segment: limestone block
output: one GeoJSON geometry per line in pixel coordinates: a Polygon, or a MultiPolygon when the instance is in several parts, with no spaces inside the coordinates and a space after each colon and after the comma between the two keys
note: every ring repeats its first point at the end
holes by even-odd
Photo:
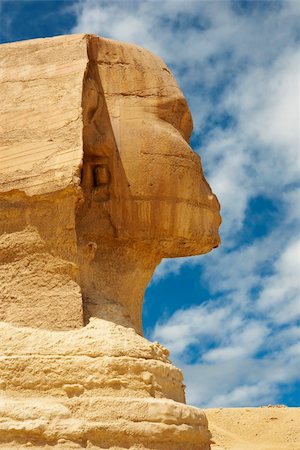
{"type": "Polygon", "coordinates": [[[66,38],[39,39],[0,45],[0,74],[1,78],[0,101],[0,132],[1,139],[0,192],[19,190],[31,195],[49,193],[65,188],[73,182],[73,178],[79,171],[83,155],[82,142],[82,112],[81,108],[82,78],[88,62],[85,36],[70,36],[66,38]]]}

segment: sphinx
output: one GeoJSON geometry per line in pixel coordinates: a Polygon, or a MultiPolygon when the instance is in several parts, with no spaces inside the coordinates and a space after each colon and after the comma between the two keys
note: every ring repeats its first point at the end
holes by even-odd
{"type": "Polygon", "coordinates": [[[207,253],[219,245],[220,206],[204,177],[199,156],[192,151],[189,141],[192,130],[192,118],[186,101],[170,71],[160,58],[139,47],[91,35],[70,35],[1,45],[0,136],[0,448],[11,449],[29,445],[38,448],[47,445],[59,448],[181,449],[208,450],[210,439],[206,417],[199,409],[186,405],[182,372],[171,364],[167,350],[158,343],[151,343],[143,337],[141,318],[144,292],[161,259],[207,253]]]}

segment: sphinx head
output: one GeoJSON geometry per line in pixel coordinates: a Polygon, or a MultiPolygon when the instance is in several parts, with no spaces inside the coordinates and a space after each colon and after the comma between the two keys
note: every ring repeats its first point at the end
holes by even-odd
{"type": "MultiPolygon", "coordinates": [[[[186,101],[169,70],[160,58],[139,47],[91,36],[88,43],[89,55],[89,65],[85,75],[83,94],[83,136],[84,154],[82,176],[82,186],[84,200],[77,216],[77,233],[81,258],[81,284],[87,318],[97,315],[103,317],[107,300],[111,311],[112,299],[117,299],[116,304],[124,307],[136,329],[141,329],[141,308],[144,291],[155,268],[162,258],[204,254],[220,244],[218,230],[220,223],[219,204],[204,177],[199,156],[192,151],[189,141],[192,130],[192,118],[186,101]]],[[[112,316],[118,315],[115,308],[112,316]]]]}
{"type": "MultiPolygon", "coordinates": [[[[127,238],[136,242],[144,242],[156,248],[161,257],[185,256],[205,253],[220,244],[218,230],[220,223],[219,204],[203,175],[200,157],[192,151],[189,141],[192,130],[192,118],[186,101],[170,71],[160,58],[141,48],[107,39],[91,37],[89,45],[90,68],[86,75],[83,97],[84,123],[84,146],[85,156],[83,174],[83,186],[99,215],[103,218],[103,208],[107,212],[115,237],[123,240],[127,238]]],[[[111,228],[102,222],[103,239],[112,233],[111,228]]]]}

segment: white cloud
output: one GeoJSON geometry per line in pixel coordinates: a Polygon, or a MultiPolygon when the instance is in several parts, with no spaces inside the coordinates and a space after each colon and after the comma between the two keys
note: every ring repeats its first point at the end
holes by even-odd
{"type": "Polygon", "coordinates": [[[170,274],[179,274],[182,267],[187,264],[194,265],[198,264],[199,258],[200,257],[186,257],[188,258],[183,258],[163,259],[162,261],[156,269],[155,274],[152,279],[152,282],[157,282],[163,278],[170,274]]]}
{"type": "Polygon", "coordinates": [[[153,338],[162,342],[169,348],[174,355],[182,353],[190,345],[196,343],[202,338],[206,336],[214,336],[214,340],[218,340],[221,332],[222,337],[227,330],[230,330],[233,322],[240,324],[239,318],[233,318],[230,321],[230,311],[226,308],[219,307],[212,310],[210,306],[202,305],[201,306],[175,312],[173,316],[163,324],[157,324],[153,332],[153,338]]]}
{"type": "Polygon", "coordinates": [[[184,371],[187,388],[187,398],[189,403],[204,407],[219,407],[258,406],[277,402],[279,397],[281,384],[296,381],[299,367],[295,358],[285,359],[279,357],[260,360],[252,358],[242,358],[231,361],[222,361],[217,364],[205,364],[183,365],[181,367],[184,371]]]}
{"type": "Polygon", "coordinates": [[[263,195],[275,199],[281,196],[282,192],[290,185],[298,180],[300,164],[299,153],[299,90],[298,86],[299,64],[298,52],[294,50],[287,54],[280,55],[269,67],[253,67],[238,76],[233,87],[229,89],[219,107],[225,111],[230,111],[235,120],[235,126],[225,131],[215,129],[207,138],[204,165],[208,170],[210,181],[219,197],[223,213],[223,223],[222,232],[225,239],[231,238],[233,232],[241,228],[245,219],[246,208],[250,199],[258,195],[263,195]]]}
{"type": "Polygon", "coordinates": [[[295,382],[299,376],[299,345],[300,331],[297,327],[297,319],[299,315],[299,263],[300,242],[293,239],[282,253],[278,250],[278,258],[269,265],[269,275],[263,275],[252,267],[258,265],[272,253],[268,246],[264,247],[263,255],[253,246],[248,247],[249,254],[238,251],[243,256],[240,261],[236,253],[224,255],[219,261],[219,266],[212,265],[214,271],[221,271],[222,275],[219,280],[210,273],[206,273],[207,279],[215,280],[215,289],[223,294],[218,300],[213,299],[199,306],[177,311],[165,321],[157,324],[153,331],[153,338],[159,340],[171,349],[171,357],[184,371],[189,402],[201,406],[247,406],[276,402],[279,396],[281,385],[295,382]],[[251,287],[260,286],[261,292],[251,299],[251,287]],[[188,362],[191,355],[194,361],[188,362]]]}
{"type": "Polygon", "coordinates": [[[217,363],[225,361],[232,361],[237,359],[240,360],[254,355],[259,351],[263,344],[265,339],[269,333],[266,326],[258,322],[244,320],[243,327],[242,329],[235,329],[231,335],[229,341],[226,346],[219,345],[219,347],[212,350],[208,350],[203,356],[203,362],[217,363]]]}
{"type": "Polygon", "coordinates": [[[266,278],[262,291],[259,296],[258,301],[258,307],[263,313],[267,312],[273,321],[280,324],[286,324],[294,321],[300,317],[300,293],[299,289],[300,271],[300,240],[295,242],[293,241],[284,251],[274,265],[275,273],[271,277],[266,278]]]}

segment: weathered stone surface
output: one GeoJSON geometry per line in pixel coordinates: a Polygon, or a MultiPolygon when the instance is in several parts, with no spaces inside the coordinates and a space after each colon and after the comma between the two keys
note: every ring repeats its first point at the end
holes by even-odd
{"type": "Polygon", "coordinates": [[[141,48],[90,35],[75,35],[0,45],[0,355],[0,440],[7,449],[25,445],[65,448],[118,448],[202,450],[210,448],[206,416],[196,408],[186,406],[181,372],[170,364],[167,350],[157,344],[152,344],[142,337],[141,312],[144,291],[157,265],[162,258],[206,253],[219,244],[218,228],[220,224],[219,205],[203,175],[200,159],[189,147],[192,120],[185,100],[169,70],[159,58],[141,48]]]}
{"type": "Polygon", "coordinates": [[[65,449],[84,445],[88,448],[203,449],[208,448],[209,436],[205,414],[198,409],[184,404],[184,392],[181,372],[169,363],[167,350],[156,343],[150,343],[131,328],[126,328],[101,319],[93,319],[86,327],[72,331],[54,331],[17,327],[2,323],[0,328],[1,338],[0,386],[2,390],[0,397],[0,442],[5,443],[8,449],[24,445],[29,442],[37,446],[49,444],[65,449]],[[64,447],[61,438],[66,440],[64,447]]]}

